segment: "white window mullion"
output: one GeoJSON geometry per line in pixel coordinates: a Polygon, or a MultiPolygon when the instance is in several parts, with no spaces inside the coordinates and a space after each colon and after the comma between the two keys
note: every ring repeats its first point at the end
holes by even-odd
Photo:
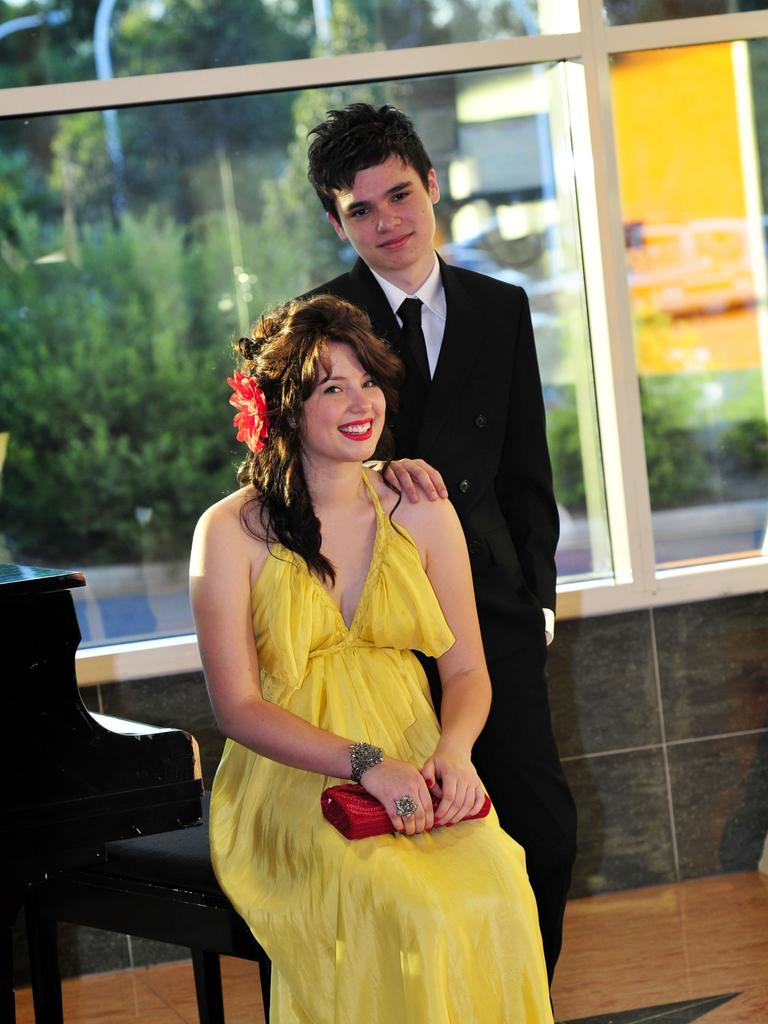
{"type": "Polygon", "coordinates": [[[114,644],[82,649],[76,652],[76,673],[79,686],[84,686],[138,679],[160,677],[178,673],[198,671],[202,668],[196,635],[187,635],[129,643],[114,644]]]}
{"type": "MultiPolygon", "coordinates": [[[[605,47],[608,54],[683,46],[705,44],[743,39],[760,38],[768,35],[768,11],[759,11],[684,18],[609,27],[604,28],[605,47]]],[[[582,0],[582,7],[591,5],[582,0]]]]}
{"type": "Polygon", "coordinates": [[[583,71],[573,67],[571,73],[575,155],[586,282],[595,370],[597,397],[616,583],[647,593],[654,589],[655,563],[650,504],[625,255],[623,224],[613,126],[609,57],[605,47],[605,31],[599,6],[588,0],[580,0],[583,35],[583,71]]]}
{"type": "MultiPolygon", "coordinates": [[[[738,119],[742,172],[745,193],[746,217],[752,273],[754,279],[758,337],[760,351],[764,410],[768,417],[768,263],[766,259],[764,225],[764,211],[760,174],[760,159],[756,126],[748,43],[739,40],[732,45],[731,50],[734,68],[734,80],[737,97],[736,114],[738,119]]],[[[768,530],[765,530],[760,546],[763,556],[768,556],[768,530]]]]}
{"type": "Polygon", "coordinates": [[[290,90],[505,67],[570,59],[580,54],[580,34],[537,36],[373,52],[220,68],[115,78],[107,80],[0,89],[0,117],[6,117],[110,108],[286,90],[290,90]]]}

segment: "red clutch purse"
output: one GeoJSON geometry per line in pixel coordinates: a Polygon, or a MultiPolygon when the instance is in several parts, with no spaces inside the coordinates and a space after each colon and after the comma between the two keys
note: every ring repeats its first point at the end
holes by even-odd
{"type": "MultiPolygon", "coordinates": [[[[394,834],[395,830],[383,805],[365,790],[362,785],[351,783],[329,787],[321,794],[321,807],[324,817],[343,835],[350,840],[385,834],[394,834]]],[[[462,821],[485,817],[489,812],[491,805],[490,799],[486,793],[484,804],[478,813],[465,817],[462,821]]],[[[432,796],[433,807],[437,807],[440,798],[432,796]]]]}

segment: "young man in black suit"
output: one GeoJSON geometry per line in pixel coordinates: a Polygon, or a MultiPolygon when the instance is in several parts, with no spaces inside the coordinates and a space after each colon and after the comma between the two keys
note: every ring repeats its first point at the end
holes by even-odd
{"type": "MultiPolygon", "coordinates": [[[[563,776],[552,732],[544,672],[546,646],[554,628],[556,570],[554,556],[559,530],[545,431],[543,399],[527,297],[521,288],[444,263],[432,248],[439,188],[434,168],[410,120],[396,108],[356,104],[333,112],[310,132],[309,177],[337,234],[352,245],[359,257],[351,271],[313,290],[338,295],[365,309],[378,333],[387,338],[405,361],[407,375],[401,394],[401,407],[393,422],[398,459],[422,460],[439,471],[463,525],[471,558],[478,610],[494,697],[489,719],[472,756],[506,831],[525,847],[529,876],[536,896],[550,981],[560,948],[564,907],[575,850],[575,807],[563,776]]],[[[404,462],[396,471],[399,484],[414,499],[416,480],[431,497],[446,493],[438,476],[431,479],[422,462],[404,462]]]]}

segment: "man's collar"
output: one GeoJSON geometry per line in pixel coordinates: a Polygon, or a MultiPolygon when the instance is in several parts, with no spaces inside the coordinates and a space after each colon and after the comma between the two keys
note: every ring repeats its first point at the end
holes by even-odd
{"type": "Polygon", "coordinates": [[[411,295],[383,277],[370,267],[371,272],[383,291],[392,310],[396,312],[405,298],[412,297],[419,298],[426,307],[434,314],[442,319],[446,318],[446,301],[440,273],[440,263],[435,252],[433,267],[429,275],[419,288],[411,295]]]}

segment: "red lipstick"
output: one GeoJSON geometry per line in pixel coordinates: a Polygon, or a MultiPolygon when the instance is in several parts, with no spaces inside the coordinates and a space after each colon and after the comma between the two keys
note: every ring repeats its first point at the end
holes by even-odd
{"type": "Polygon", "coordinates": [[[355,441],[362,441],[367,440],[371,437],[373,428],[373,422],[370,418],[365,420],[351,421],[340,426],[338,429],[345,437],[355,441]]]}

